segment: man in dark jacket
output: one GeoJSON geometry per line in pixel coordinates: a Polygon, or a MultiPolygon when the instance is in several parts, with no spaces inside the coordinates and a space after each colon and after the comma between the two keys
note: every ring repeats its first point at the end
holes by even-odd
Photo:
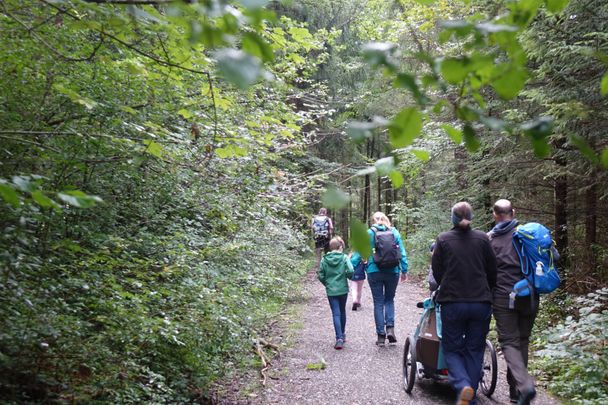
{"type": "Polygon", "coordinates": [[[442,339],[441,343],[445,360],[448,367],[450,381],[453,387],[458,393],[458,405],[475,404],[475,392],[480,381],[486,336],[488,332],[491,316],[492,290],[496,281],[496,260],[487,235],[470,227],[473,215],[471,207],[467,202],[459,202],[452,209],[452,221],[454,228],[438,236],[432,258],[432,273],[439,286],[438,301],[441,305],[442,339]]]}
{"type": "Polygon", "coordinates": [[[514,210],[510,201],[502,199],[494,204],[493,215],[497,225],[488,233],[491,245],[495,253],[497,262],[497,282],[494,291],[494,302],[493,309],[499,341],[507,364],[507,377],[511,402],[526,405],[536,396],[534,380],[527,371],[529,339],[536,315],[539,301],[538,293],[524,297],[518,297],[510,306],[510,294],[515,284],[523,278],[521,270],[519,258],[513,244],[513,233],[519,222],[514,217],[514,210]]]}

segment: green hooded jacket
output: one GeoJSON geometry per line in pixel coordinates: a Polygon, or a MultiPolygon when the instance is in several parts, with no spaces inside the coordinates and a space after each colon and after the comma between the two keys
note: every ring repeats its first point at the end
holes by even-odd
{"type": "Polygon", "coordinates": [[[326,288],[327,296],[340,296],[348,293],[349,289],[347,278],[351,279],[354,271],[351,262],[345,254],[339,251],[332,251],[324,255],[317,272],[318,278],[326,288]]]}

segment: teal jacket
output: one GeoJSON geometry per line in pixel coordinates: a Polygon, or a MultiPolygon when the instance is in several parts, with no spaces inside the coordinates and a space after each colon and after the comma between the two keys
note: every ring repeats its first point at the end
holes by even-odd
{"type": "Polygon", "coordinates": [[[326,289],[327,296],[340,296],[348,293],[349,289],[347,278],[351,279],[354,271],[351,263],[347,256],[343,253],[338,251],[332,251],[324,255],[321,261],[317,274],[318,278],[325,287],[326,289]]]}
{"type": "MultiPolygon", "coordinates": [[[[402,256],[399,266],[397,266],[391,270],[383,270],[383,272],[391,271],[396,274],[400,272],[404,274],[408,272],[408,265],[407,256],[401,236],[397,229],[393,227],[392,230],[396,241],[400,248],[402,256]]],[[[373,255],[368,258],[367,273],[372,273],[380,271],[374,262],[373,255]]],[[[363,259],[357,251],[351,256],[351,263],[354,267],[363,259]]],[[[370,238],[370,244],[373,252],[375,246],[374,233],[372,229],[368,229],[368,234],[370,238]]],[[[373,225],[375,229],[382,231],[386,230],[385,225],[373,225]]]]}

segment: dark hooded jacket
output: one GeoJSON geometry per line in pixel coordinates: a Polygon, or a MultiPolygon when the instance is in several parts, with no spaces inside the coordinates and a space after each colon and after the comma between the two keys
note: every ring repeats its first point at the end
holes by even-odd
{"type": "Polygon", "coordinates": [[[508,306],[509,297],[514,285],[523,278],[521,271],[520,262],[512,241],[513,237],[513,233],[518,224],[518,220],[514,219],[510,221],[499,222],[488,234],[492,248],[496,256],[497,268],[497,278],[496,287],[494,290],[494,298],[495,304],[502,306],[508,306]]]}
{"type": "Polygon", "coordinates": [[[433,275],[440,287],[437,301],[441,303],[456,302],[481,302],[492,303],[492,290],[496,283],[496,259],[487,235],[480,231],[455,227],[449,231],[442,233],[438,236],[432,258],[432,265],[433,275]]]}

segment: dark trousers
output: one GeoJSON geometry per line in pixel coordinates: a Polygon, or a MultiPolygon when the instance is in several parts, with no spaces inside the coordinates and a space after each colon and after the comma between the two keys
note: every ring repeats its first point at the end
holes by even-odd
{"type": "Polygon", "coordinates": [[[346,319],[346,306],[347,298],[348,294],[337,296],[328,296],[328,299],[332,313],[333,325],[334,325],[336,340],[344,340],[345,329],[346,319]]]}
{"type": "MultiPolygon", "coordinates": [[[[478,386],[481,376],[486,337],[488,333],[492,310],[490,303],[446,303],[441,305],[442,337],[441,342],[444,356],[448,369],[450,382],[455,390],[459,393],[464,387],[469,386],[476,390],[478,386]]],[[[475,404],[474,400],[470,403],[475,404]]]]}
{"type": "Polygon", "coordinates": [[[530,297],[520,297],[516,300],[514,309],[509,309],[507,305],[500,305],[504,300],[497,300],[493,308],[499,342],[507,364],[507,379],[511,391],[518,390],[518,391],[529,390],[534,387],[534,380],[527,370],[528,359],[529,341],[531,333],[537,313],[538,305],[538,297],[531,306],[530,297]]]}

